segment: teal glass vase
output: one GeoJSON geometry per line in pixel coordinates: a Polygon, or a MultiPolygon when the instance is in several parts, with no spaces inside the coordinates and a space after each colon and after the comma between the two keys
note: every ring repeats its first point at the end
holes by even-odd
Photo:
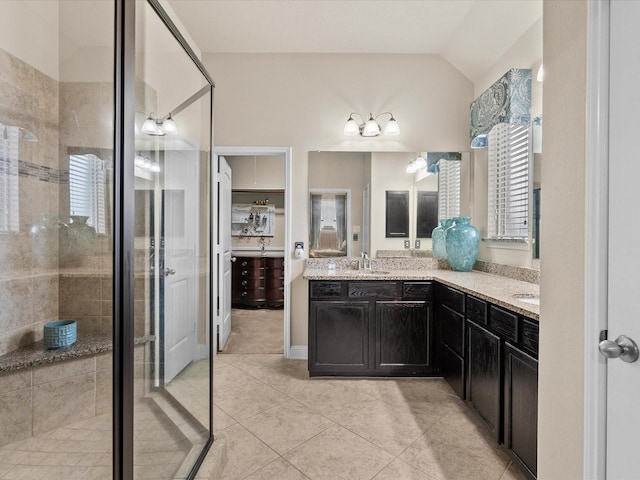
{"type": "Polygon", "coordinates": [[[455,225],[447,230],[445,241],[447,256],[450,265],[453,270],[465,272],[470,271],[475,263],[478,252],[480,237],[478,229],[469,223],[471,217],[454,217],[455,225]]]}
{"type": "Polygon", "coordinates": [[[444,219],[440,221],[440,225],[432,230],[432,247],[434,258],[439,259],[447,259],[446,244],[445,242],[447,230],[454,224],[454,219],[444,219]]]}

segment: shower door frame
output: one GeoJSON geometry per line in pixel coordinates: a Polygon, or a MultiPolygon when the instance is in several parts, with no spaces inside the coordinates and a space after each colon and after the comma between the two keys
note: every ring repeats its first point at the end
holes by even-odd
{"type": "MultiPolygon", "coordinates": [[[[114,0],[115,13],[114,18],[115,47],[114,70],[114,183],[113,294],[113,417],[112,463],[114,480],[133,480],[134,476],[134,293],[134,247],[135,225],[134,221],[135,183],[134,159],[135,155],[135,28],[136,0],[114,0]]],[[[198,57],[157,0],[146,0],[170,32],[178,42],[208,82],[210,87],[209,148],[213,146],[213,95],[215,83],[198,57]]],[[[194,478],[214,440],[213,434],[211,397],[212,389],[212,364],[210,364],[209,393],[209,437],[187,478],[194,478]]],[[[213,358],[213,337],[209,328],[209,357],[211,363],[213,358]]],[[[213,298],[209,289],[209,299],[213,298]]]]}

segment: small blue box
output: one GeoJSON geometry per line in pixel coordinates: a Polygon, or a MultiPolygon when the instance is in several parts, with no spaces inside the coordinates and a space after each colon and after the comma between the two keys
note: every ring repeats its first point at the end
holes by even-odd
{"type": "Polygon", "coordinates": [[[66,347],[75,343],[77,339],[77,324],[75,320],[58,320],[56,321],[49,322],[44,325],[44,345],[46,349],[52,349],[66,347]]]}

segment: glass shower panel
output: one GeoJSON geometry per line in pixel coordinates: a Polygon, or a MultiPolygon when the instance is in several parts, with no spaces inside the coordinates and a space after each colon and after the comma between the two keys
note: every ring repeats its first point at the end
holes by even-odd
{"type": "Polygon", "coordinates": [[[0,28],[0,417],[0,475],[16,478],[111,478],[112,321],[111,317],[114,102],[114,3],[108,1],[72,0],[13,1],[3,1],[0,28]],[[48,329],[53,334],[43,339],[45,323],[66,320],[66,333],[48,329]]]}
{"type": "Polygon", "coordinates": [[[210,437],[210,392],[208,255],[210,222],[209,209],[209,170],[211,118],[211,88],[196,66],[148,3],[139,1],[136,8],[136,131],[135,258],[136,262],[135,297],[135,327],[136,337],[134,470],[136,478],[185,478],[210,437]]]}

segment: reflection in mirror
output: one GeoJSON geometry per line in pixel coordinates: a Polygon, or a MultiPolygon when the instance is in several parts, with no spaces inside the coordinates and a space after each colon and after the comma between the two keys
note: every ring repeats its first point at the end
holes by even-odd
{"type": "Polygon", "coordinates": [[[438,223],[438,192],[432,191],[417,191],[416,206],[416,238],[431,238],[433,229],[437,227],[438,223]]]}
{"type": "Polygon", "coordinates": [[[310,258],[329,257],[350,256],[347,239],[350,235],[349,213],[351,208],[350,201],[350,191],[336,191],[310,190],[310,249],[309,254],[310,258]]]}
{"type": "MultiPolygon", "coordinates": [[[[308,166],[308,184],[309,192],[322,193],[329,193],[350,192],[346,209],[347,224],[346,229],[346,252],[339,255],[352,255],[359,256],[361,252],[369,252],[369,202],[364,200],[369,198],[371,159],[371,154],[367,152],[310,152],[308,166]]],[[[329,250],[325,249],[322,256],[331,256],[329,250]]],[[[313,245],[313,234],[310,230],[310,245],[313,245]]],[[[371,195],[375,195],[375,192],[371,191],[371,195]]],[[[342,248],[336,249],[341,252],[342,248]]],[[[312,224],[310,215],[310,226],[312,224]]]]}
{"type": "Polygon", "coordinates": [[[385,226],[385,238],[409,238],[409,191],[386,191],[385,226]]]}

